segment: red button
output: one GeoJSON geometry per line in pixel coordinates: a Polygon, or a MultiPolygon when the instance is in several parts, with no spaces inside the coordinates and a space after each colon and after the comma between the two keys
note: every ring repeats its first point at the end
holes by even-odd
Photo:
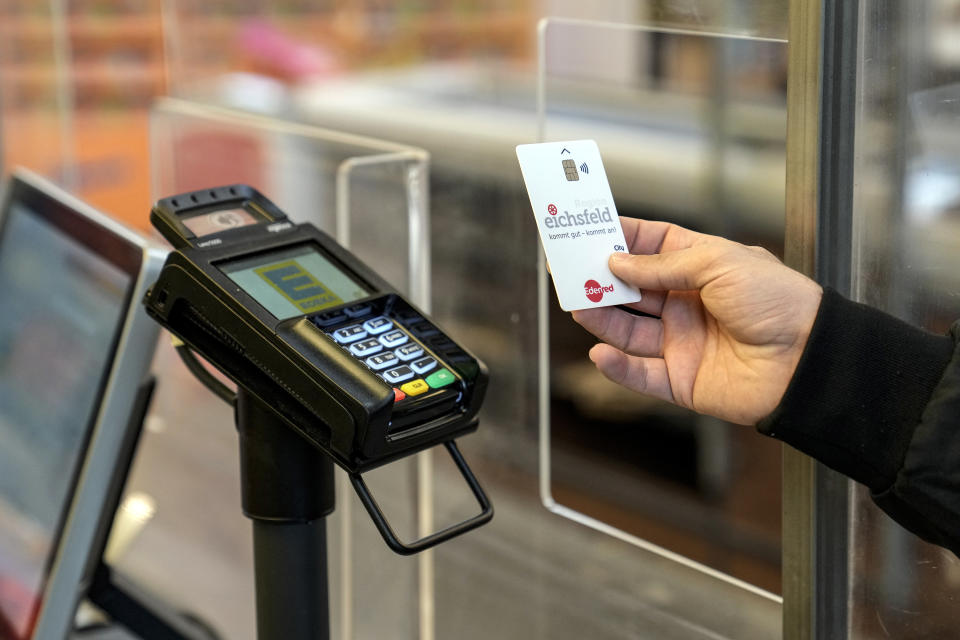
{"type": "Polygon", "coordinates": [[[394,393],[395,397],[395,402],[397,402],[401,401],[406,398],[406,394],[404,392],[397,388],[393,388],[394,393]]]}

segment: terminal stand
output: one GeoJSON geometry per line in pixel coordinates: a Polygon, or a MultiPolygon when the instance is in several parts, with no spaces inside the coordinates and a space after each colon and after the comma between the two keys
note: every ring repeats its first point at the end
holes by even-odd
{"type": "MultiPolygon", "coordinates": [[[[244,515],[252,520],[258,640],[330,640],[326,518],[335,510],[335,479],[332,459],[295,432],[268,406],[240,384],[235,393],[209,372],[186,345],[178,343],[177,352],[191,373],[213,393],[235,408],[235,421],[239,436],[242,508],[244,515]]],[[[389,547],[399,554],[408,555],[422,551],[488,522],[493,516],[492,505],[452,440],[444,444],[478,502],[481,512],[476,516],[410,543],[400,542],[358,472],[348,474],[357,494],[389,547]]]]}
{"type": "Polygon", "coordinates": [[[242,511],[252,521],[258,640],[328,640],[330,636],[326,525],[325,518],[335,509],[335,478],[332,460],[288,427],[279,416],[241,385],[235,393],[210,373],[183,343],[177,343],[176,350],[189,371],[206,387],[234,408],[239,441],[242,511]]]}
{"type": "Polygon", "coordinates": [[[243,513],[253,522],[253,530],[258,640],[326,640],[330,637],[327,572],[326,518],[335,508],[335,490],[333,464],[330,459],[284,424],[280,418],[240,386],[237,393],[235,413],[240,445],[242,496],[243,513]]]}

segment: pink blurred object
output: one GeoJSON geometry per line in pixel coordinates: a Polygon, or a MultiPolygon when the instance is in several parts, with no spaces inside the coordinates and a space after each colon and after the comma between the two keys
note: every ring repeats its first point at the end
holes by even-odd
{"type": "Polygon", "coordinates": [[[239,31],[239,40],[242,50],[259,64],[267,71],[285,79],[299,80],[338,74],[342,68],[338,56],[332,51],[322,46],[304,44],[294,40],[266,21],[255,19],[246,22],[239,31]]]}
{"type": "Polygon", "coordinates": [[[0,575],[0,637],[4,640],[15,640],[28,637],[34,624],[39,602],[38,594],[20,582],[0,575]]]}

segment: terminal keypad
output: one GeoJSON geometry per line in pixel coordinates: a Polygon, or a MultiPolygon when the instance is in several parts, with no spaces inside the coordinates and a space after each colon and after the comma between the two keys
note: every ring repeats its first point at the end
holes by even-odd
{"type": "Polygon", "coordinates": [[[440,401],[449,397],[459,397],[459,387],[453,384],[458,378],[444,364],[442,358],[448,354],[438,347],[457,346],[431,323],[414,311],[407,309],[392,312],[379,308],[375,301],[313,315],[309,318],[315,325],[394,388],[395,406],[405,406],[410,403],[440,401]]]}

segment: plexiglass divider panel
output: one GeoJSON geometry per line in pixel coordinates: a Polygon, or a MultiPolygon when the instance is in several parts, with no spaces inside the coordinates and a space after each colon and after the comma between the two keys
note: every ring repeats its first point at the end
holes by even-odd
{"type": "MultiPolygon", "coordinates": [[[[375,270],[408,294],[411,300],[428,313],[431,309],[429,219],[429,156],[420,149],[394,149],[345,159],[336,171],[336,224],[338,241],[359,255],[375,270]],[[385,190],[383,185],[405,185],[404,193],[385,190]]],[[[367,611],[369,594],[378,599],[377,606],[383,606],[389,611],[395,607],[410,607],[405,611],[393,611],[398,620],[409,620],[403,637],[433,637],[433,550],[427,550],[408,560],[395,556],[398,565],[417,564],[417,580],[411,585],[408,580],[379,584],[380,591],[373,593],[364,579],[354,575],[359,570],[372,571],[378,565],[354,560],[367,554],[365,548],[357,548],[356,527],[371,524],[364,510],[352,515],[356,504],[353,490],[341,473],[337,503],[345,509],[341,515],[341,591],[345,594],[362,594],[363,609],[358,611],[353,598],[343,598],[341,636],[344,640],[382,635],[389,628],[388,617],[372,621],[367,611]],[[405,594],[394,598],[394,592],[405,594]]],[[[438,530],[433,518],[433,450],[418,453],[415,464],[402,460],[367,474],[374,491],[392,498],[385,504],[406,505],[408,509],[389,516],[403,539],[414,540],[438,530]],[[391,496],[400,487],[402,494],[391,496]],[[398,483],[397,473],[405,474],[398,483]]],[[[382,543],[378,536],[376,540],[360,540],[365,545],[382,543]]]]}
{"type": "MultiPolygon", "coordinates": [[[[443,151],[446,162],[434,162],[432,193],[434,315],[491,367],[491,381],[478,432],[461,445],[493,497],[497,512],[491,524],[436,550],[436,637],[471,640],[491,637],[517,639],[733,638],[780,637],[780,598],[754,586],[716,577],[671,554],[648,553],[619,535],[611,536],[546,509],[541,501],[538,446],[540,418],[546,410],[536,390],[548,382],[538,364],[538,301],[546,275],[538,267],[539,243],[513,145],[537,141],[537,119],[529,118],[522,132],[506,86],[494,105],[463,109],[471,90],[465,75],[448,96],[441,85],[430,85],[436,95],[416,95],[426,112],[437,114],[428,124],[406,127],[411,96],[398,87],[396,136],[409,141],[418,130],[438,141],[444,122],[459,122],[463,133],[429,148],[437,159],[443,151]]],[[[552,118],[576,123],[559,134],[550,128],[548,139],[596,138],[612,179],[640,199],[650,197],[679,212],[701,211],[711,202],[708,187],[667,181],[655,159],[643,158],[677,139],[694,138],[683,131],[684,115],[710,103],[694,97],[652,96],[660,127],[644,127],[636,108],[651,104],[632,82],[644,62],[636,38],[643,29],[626,27],[627,38],[608,29],[590,30],[589,38],[558,37],[567,73],[560,73],[557,59],[552,87],[569,100],[565,103],[550,100],[552,118]],[[634,71],[604,84],[622,60],[634,71]],[[650,169],[648,177],[623,170],[634,162],[650,169]],[[588,71],[579,77],[569,77],[577,62],[588,71]],[[616,56],[617,42],[629,49],[616,56]],[[642,179],[647,192],[631,183],[642,179]]],[[[711,174],[711,184],[722,184],[728,201],[758,222],[751,228],[783,242],[783,104],[759,102],[743,106],[753,120],[728,123],[739,128],[730,137],[766,136],[757,153],[767,152],[762,163],[736,144],[726,147],[725,171],[711,174]],[[759,202],[737,190],[745,183],[760,192],[759,202]],[[758,173],[751,180],[743,167],[752,167],[758,173]]],[[[348,112],[336,109],[337,96],[314,91],[303,104],[312,117],[347,120],[348,112]]],[[[779,514],[779,445],[772,442],[768,452],[753,463],[765,473],[776,500],[769,507],[779,514]]],[[[436,461],[438,495],[443,496],[456,474],[436,461]]],[[[366,94],[372,102],[356,108],[374,112],[391,104],[375,102],[381,93],[373,86],[366,94]]],[[[380,127],[381,119],[356,112],[354,126],[380,127]]],[[[713,437],[729,432],[726,426],[695,425],[713,437]]],[[[703,469],[723,477],[724,462],[712,459],[703,469]]],[[[778,529],[765,551],[778,564],[778,529]]],[[[657,42],[649,62],[678,43],[657,42]]],[[[589,365],[584,346],[568,358],[589,365]]],[[[637,492],[627,499],[649,504],[650,497],[637,492]]],[[[437,519],[453,519],[446,508],[437,508],[437,519]]],[[[756,434],[730,431],[736,437],[760,439],[756,434]]],[[[764,43],[780,53],[783,42],[764,43]]],[[[768,54],[759,59],[759,67],[771,61],[768,54]]],[[[581,463],[572,454],[562,462],[581,463]]],[[[589,454],[592,443],[579,449],[589,454]]]]}
{"type": "MultiPolygon", "coordinates": [[[[784,228],[785,44],[782,40],[711,34],[553,18],[540,24],[539,134],[542,141],[593,138],[598,142],[620,215],[665,220],[752,244],[761,244],[782,257],[784,228]],[[669,58],[700,55],[711,63],[700,74],[669,69],[669,58]]],[[[584,355],[594,340],[558,308],[541,252],[539,268],[540,304],[541,489],[545,506],[556,513],[773,601],[780,586],[780,446],[747,430],[634,394],[604,379],[584,355]]]]}
{"type": "MultiPolygon", "coordinates": [[[[936,333],[944,333],[960,315],[960,223],[960,139],[957,126],[960,111],[960,1],[946,0],[915,3],[904,0],[860,0],[856,131],[854,167],[852,290],[855,298],[936,333]]],[[[850,637],[943,638],[955,636],[960,620],[956,602],[960,594],[960,564],[952,552],[924,543],[894,523],[874,506],[866,489],[856,485],[851,500],[850,637]]]]}
{"type": "MultiPolygon", "coordinates": [[[[673,31],[694,32],[727,36],[782,40],[786,39],[788,0],[771,0],[763,2],[744,2],[736,0],[671,0],[665,1],[647,0],[638,4],[646,18],[642,24],[662,31],[673,31]]],[[[568,17],[583,17],[574,15],[568,17]]]]}
{"type": "MultiPolygon", "coordinates": [[[[179,100],[161,100],[153,110],[151,128],[154,198],[217,184],[245,182],[262,191],[298,222],[310,221],[339,240],[420,306],[429,309],[429,155],[419,149],[179,100]]],[[[225,638],[255,637],[251,528],[240,513],[238,461],[232,411],[189,376],[167,343],[162,344],[155,367],[161,382],[127,490],[153,494],[158,512],[120,564],[130,574],[213,625],[225,638]]],[[[344,473],[337,471],[337,509],[327,520],[331,629],[333,638],[417,637],[421,636],[420,591],[431,588],[430,554],[404,559],[388,549],[356,497],[344,473]]],[[[413,539],[430,524],[420,512],[428,509],[422,481],[431,462],[421,455],[382,467],[364,476],[401,538],[413,539]]]]}

